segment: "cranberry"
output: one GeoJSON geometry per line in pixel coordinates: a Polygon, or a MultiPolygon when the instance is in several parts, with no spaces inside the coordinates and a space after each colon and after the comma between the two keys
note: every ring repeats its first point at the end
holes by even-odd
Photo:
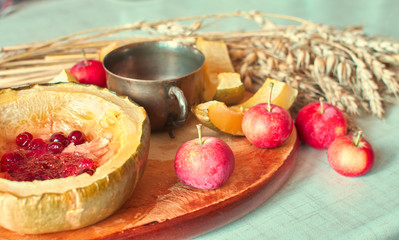
{"type": "Polygon", "coordinates": [[[17,135],[16,140],[16,144],[19,146],[24,148],[28,146],[29,143],[33,138],[32,134],[28,132],[24,132],[17,135]]]}
{"type": "Polygon", "coordinates": [[[61,132],[57,132],[57,133],[52,134],[49,140],[49,142],[59,142],[64,146],[62,147],[67,147],[69,145],[70,141],[69,142],[68,137],[64,135],[65,134],[61,132]]]}
{"type": "Polygon", "coordinates": [[[62,152],[64,148],[63,144],[59,142],[52,142],[47,145],[47,151],[52,154],[57,154],[62,152]]]}
{"type": "Polygon", "coordinates": [[[31,141],[28,145],[28,150],[37,151],[44,151],[46,149],[46,145],[47,145],[43,139],[39,138],[35,138],[31,140],[31,141]]]}
{"type": "Polygon", "coordinates": [[[74,145],[79,145],[85,143],[86,141],[86,137],[83,132],[82,132],[78,130],[75,130],[73,131],[69,134],[68,139],[70,142],[76,144],[74,145]]]}
{"type": "Polygon", "coordinates": [[[3,155],[1,159],[1,168],[0,170],[3,172],[8,172],[10,173],[18,169],[19,165],[19,163],[23,161],[24,160],[24,156],[20,153],[18,152],[8,152],[3,155]]]}

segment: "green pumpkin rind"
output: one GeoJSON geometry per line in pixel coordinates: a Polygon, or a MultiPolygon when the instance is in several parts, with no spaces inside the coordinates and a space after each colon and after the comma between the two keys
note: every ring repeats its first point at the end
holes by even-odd
{"type": "Polygon", "coordinates": [[[191,111],[193,112],[197,119],[198,120],[205,126],[215,131],[220,132],[220,130],[214,126],[212,122],[210,120],[208,114],[210,104],[211,105],[220,101],[215,100],[210,100],[212,101],[204,102],[192,107],[191,111]]]}
{"type": "MultiPolygon", "coordinates": [[[[71,83],[64,83],[52,85],[37,85],[28,89],[35,91],[50,89],[94,94],[105,99],[121,105],[130,114],[137,114],[141,121],[138,126],[141,130],[141,135],[136,149],[131,149],[131,154],[124,150],[121,156],[130,155],[124,160],[112,158],[120,167],[111,164],[107,167],[115,167],[115,169],[106,169],[106,164],[98,168],[93,176],[83,174],[76,177],[43,181],[25,182],[14,182],[0,178],[0,226],[23,234],[34,234],[55,232],[81,228],[93,224],[106,218],[116,211],[131,197],[136,186],[143,173],[149,152],[150,128],[149,121],[143,109],[126,97],[121,97],[105,89],[71,83]],[[46,184],[52,188],[54,184],[68,190],[59,192],[46,191],[46,184]],[[76,183],[77,187],[73,184],[65,186],[68,181],[76,183]],[[101,177],[97,177],[97,171],[105,174],[101,177]],[[26,190],[27,194],[23,191],[24,187],[30,188],[26,190]],[[35,188],[38,190],[38,195],[34,194],[35,188]],[[14,186],[17,190],[12,192],[14,186]],[[95,181],[91,180],[96,175],[95,181]]],[[[0,94],[13,94],[17,91],[26,90],[27,88],[17,90],[2,90],[0,94]]]]}

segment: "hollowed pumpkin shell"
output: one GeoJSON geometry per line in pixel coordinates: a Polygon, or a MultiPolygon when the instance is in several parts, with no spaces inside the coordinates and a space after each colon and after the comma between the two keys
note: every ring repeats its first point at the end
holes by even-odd
{"type": "Polygon", "coordinates": [[[6,152],[15,141],[15,137],[19,132],[28,131],[35,135],[49,134],[60,131],[68,132],[74,129],[83,131],[90,140],[101,138],[109,139],[109,150],[101,159],[101,165],[92,176],[85,173],[78,176],[42,181],[20,182],[0,178],[0,226],[20,233],[33,234],[55,232],[80,228],[93,224],[113,214],[132,194],[143,172],[149,151],[150,127],[148,118],[144,109],[125,97],[121,97],[105,89],[72,83],[63,83],[50,85],[36,85],[32,87],[17,90],[7,89],[0,91],[0,153],[6,152]]]}

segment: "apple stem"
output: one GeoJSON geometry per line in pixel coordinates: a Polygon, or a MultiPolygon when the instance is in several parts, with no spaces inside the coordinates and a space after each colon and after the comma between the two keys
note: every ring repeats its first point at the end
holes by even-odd
{"type": "Polygon", "coordinates": [[[199,144],[202,145],[203,144],[202,137],[202,129],[201,131],[202,124],[198,124],[196,125],[198,134],[199,144]]]}
{"type": "Polygon", "coordinates": [[[319,99],[320,105],[320,109],[321,107],[320,111],[323,115],[324,111],[324,100],[321,96],[319,99]]]}
{"type": "Polygon", "coordinates": [[[89,65],[89,64],[86,57],[84,49],[82,49],[83,60],[86,67],[87,66],[89,65]]]}
{"type": "Polygon", "coordinates": [[[357,148],[358,146],[362,135],[362,131],[359,131],[358,130],[357,135],[354,141],[354,144],[357,148]]]}
{"type": "Polygon", "coordinates": [[[268,112],[271,112],[271,106],[272,92],[274,85],[274,83],[270,83],[270,89],[268,99],[268,112]]]}

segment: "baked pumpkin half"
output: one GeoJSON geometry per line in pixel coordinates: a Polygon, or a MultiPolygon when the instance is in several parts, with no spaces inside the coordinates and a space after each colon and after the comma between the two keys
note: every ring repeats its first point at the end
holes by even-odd
{"type": "Polygon", "coordinates": [[[61,83],[57,84],[37,85],[18,89],[4,89],[0,91],[0,154],[10,151],[10,146],[15,145],[15,136],[21,132],[28,131],[35,136],[47,136],[57,132],[69,132],[73,130],[79,130],[85,134],[88,142],[95,142],[102,139],[106,142],[101,155],[96,159],[98,166],[93,174],[83,173],[79,175],[47,180],[16,181],[0,177],[0,225],[7,229],[26,234],[35,234],[62,231],[80,228],[93,224],[108,217],[121,207],[124,202],[131,197],[136,186],[143,173],[148,156],[150,135],[150,127],[148,118],[144,109],[126,97],[121,97],[110,91],[93,86],[70,83],[61,83]]]}

